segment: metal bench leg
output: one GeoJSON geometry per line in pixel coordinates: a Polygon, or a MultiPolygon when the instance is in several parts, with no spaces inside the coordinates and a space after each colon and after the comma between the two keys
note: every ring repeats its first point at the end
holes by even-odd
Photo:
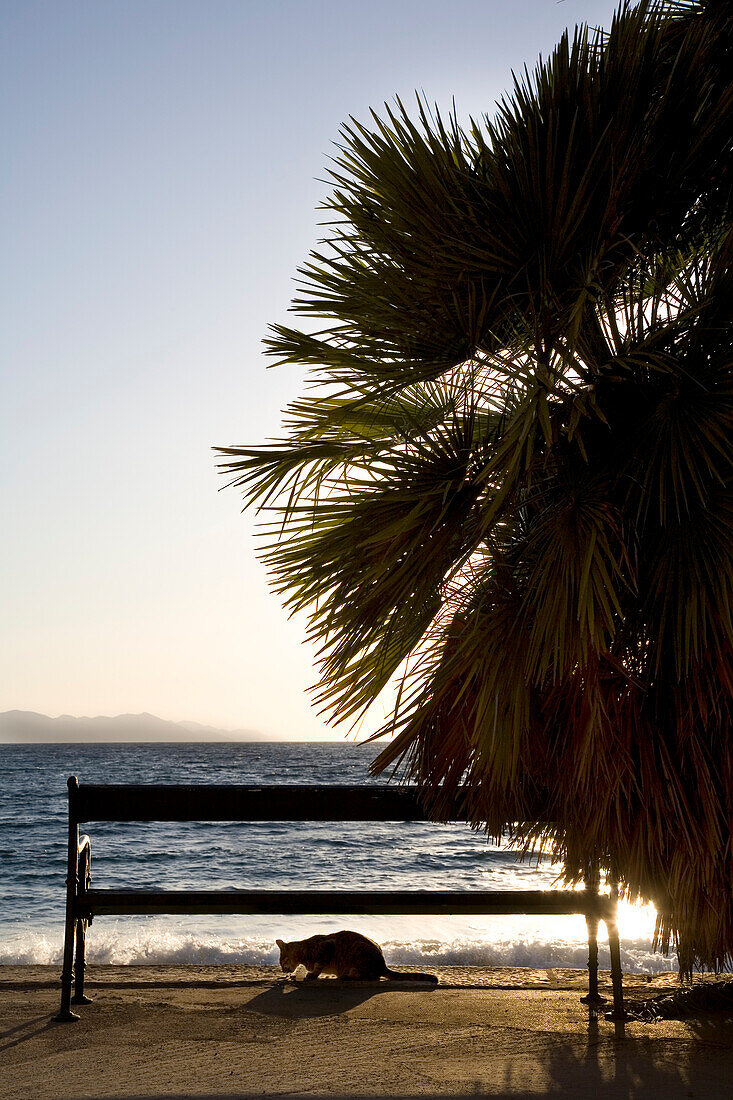
{"type": "Polygon", "coordinates": [[[81,1018],[70,1009],[73,968],[74,928],[73,918],[69,919],[67,915],[65,934],[63,961],[61,979],[61,1001],[59,1013],[53,1018],[57,1022],[68,1022],[77,1020],[81,1018]]]}
{"type": "Polygon", "coordinates": [[[76,923],[76,951],[74,967],[74,995],[71,999],[71,1004],[92,1004],[92,999],[84,995],[85,963],[85,940],[87,924],[87,920],[79,919],[76,923]]]}
{"type": "Polygon", "coordinates": [[[618,892],[615,886],[612,891],[608,912],[605,921],[607,927],[611,964],[611,973],[613,989],[613,1011],[606,1014],[606,1018],[616,1021],[623,1021],[629,1018],[624,1007],[621,960],[617,916],[617,908],[618,892]]]}
{"type": "Polygon", "coordinates": [[[75,776],[68,779],[69,797],[69,813],[66,894],[66,911],[63,962],[61,980],[61,1001],[59,1013],[53,1019],[57,1022],[70,1022],[78,1020],[79,1016],[71,1011],[70,1005],[73,968],[75,908],[78,868],[78,826],[72,812],[72,796],[78,784],[75,776]]]}
{"type": "Polygon", "coordinates": [[[599,917],[586,914],[586,920],[588,935],[589,952],[588,961],[588,994],[581,998],[581,1002],[591,1007],[602,1005],[606,1003],[606,998],[599,994],[598,987],[598,945],[597,936],[599,924],[599,917]]]}
{"type": "MultiPolygon", "coordinates": [[[[597,911],[586,911],[585,917],[587,926],[589,953],[588,958],[588,995],[581,998],[581,1002],[592,1008],[606,1003],[606,999],[598,993],[598,944],[597,937],[600,918],[597,911]]],[[[591,894],[597,899],[599,898],[600,876],[599,864],[597,859],[590,859],[587,865],[584,880],[585,889],[587,894],[591,894]]]]}

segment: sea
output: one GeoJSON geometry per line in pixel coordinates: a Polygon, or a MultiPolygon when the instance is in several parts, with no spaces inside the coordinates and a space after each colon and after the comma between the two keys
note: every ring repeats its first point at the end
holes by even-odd
{"type": "MultiPolygon", "coordinates": [[[[521,861],[508,845],[498,845],[463,824],[405,823],[103,823],[84,826],[91,838],[93,883],[96,888],[217,889],[549,889],[558,884],[558,867],[521,861]]],[[[230,743],[8,744],[0,746],[3,764],[0,791],[0,964],[60,964],[63,939],[68,775],[90,783],[367,784],[375,746],[344,743],[230,743]]],[[[389,963],[549,968],[586,966],[587,943],[584,917],[287,916],[216,916],[97,917],[87,933],[87,958],[91,964],[276,964],[275,938],[293,939],[348,926],[380,942],[389,963]]],[[[653,908],[622,903],[619,912],[623,968],[628,972],[652,974],[675,969],[677,962],[652,951],[653,908]]],[[[609,968],[608,950],[601,925],[600,965],[609,968]]]]}

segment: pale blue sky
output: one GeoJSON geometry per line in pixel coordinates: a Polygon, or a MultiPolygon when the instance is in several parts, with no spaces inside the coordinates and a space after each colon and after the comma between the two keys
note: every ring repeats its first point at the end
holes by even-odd
{"type": "Polygon", "coordinates": [[[390,0],[174,0],[14,3],[1,2],[0,118],[3,154],[0,283],[2,379],[0,454],[0,708],[89,715],[148,710],[165,718],[263,730],[276,736],[341,738],[345,729],[328,730],[311,709],[306,689],[315,676],[302,622],[288,622],[256,559],[251,516],[241,516],[235,491],[219,492],[211,444],[261,441],[278,430],[280,408],[301,389],[297,370],[265,370],[260,343],[268,323],[283,319],[292,294],[295,269],[318,239],[316,204],[326,194],[322,179],[341,122],[418,89],[447,112],[454,96],[459,117],[486,112],[510,82],[510,71],[549,51],[567,23],[608,24],[615,6],[605,0],[390,0]]]}

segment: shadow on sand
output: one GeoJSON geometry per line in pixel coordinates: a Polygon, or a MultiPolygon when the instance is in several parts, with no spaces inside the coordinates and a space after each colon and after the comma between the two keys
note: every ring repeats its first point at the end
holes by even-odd
{"type": "Polygon", "coordinates": [[[0,1055],[12,1048],[34,1037],[52,1026],[52,1018],[46,1014],[33,1018],[6,1030],[0,1036],[0,1055]]]}
{"type": "Polygon", "coordinates": [[[298,983],[282,982],[265,990],[247,1002],[246,1010],[274,1016],[310,1018],[340,1015],[362,1004],[375,996],[396,991],[404,991],[432,993],[435,985],[406,982],[349,982],[327,979],[320,982],[298,983]],[[334,1001],[332,994],[338,989],[338,1001],[334,1001]]]}

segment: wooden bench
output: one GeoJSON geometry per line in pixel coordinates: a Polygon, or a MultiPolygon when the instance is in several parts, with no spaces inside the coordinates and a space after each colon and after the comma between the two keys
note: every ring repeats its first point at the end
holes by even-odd
{"type": "MultiPolygon", "coordinates": [[[[59,1021],[78,1020],[70,1006],[90,1002],[84,993],[86,929],[94,917],[109,914],[390,914],[411,915],[584,914],[587,923],[589,946],[589,991],[583,1002],[595,1007],[606,1002],[598,993],[597,925],[604,920],[608,931],[613,989],[613,1019],[624,1019],[621,963],[617,921],[617,893],[599,894],[598,882],[589,877],[584,890],[467,891],[175,890],[91,889],[91,843],[88,836],[80,836],[79,825],[94,821],[197,821],[300,822],[377,821],[412,822],[429,820],[414,788],[378,785],[350,787],[342,786],[86,785],[73,776],[68,779],[68,853],[65,931],[59,1021]]],[[[466,820],[457,807],[454,821],[466,820]]]]}

